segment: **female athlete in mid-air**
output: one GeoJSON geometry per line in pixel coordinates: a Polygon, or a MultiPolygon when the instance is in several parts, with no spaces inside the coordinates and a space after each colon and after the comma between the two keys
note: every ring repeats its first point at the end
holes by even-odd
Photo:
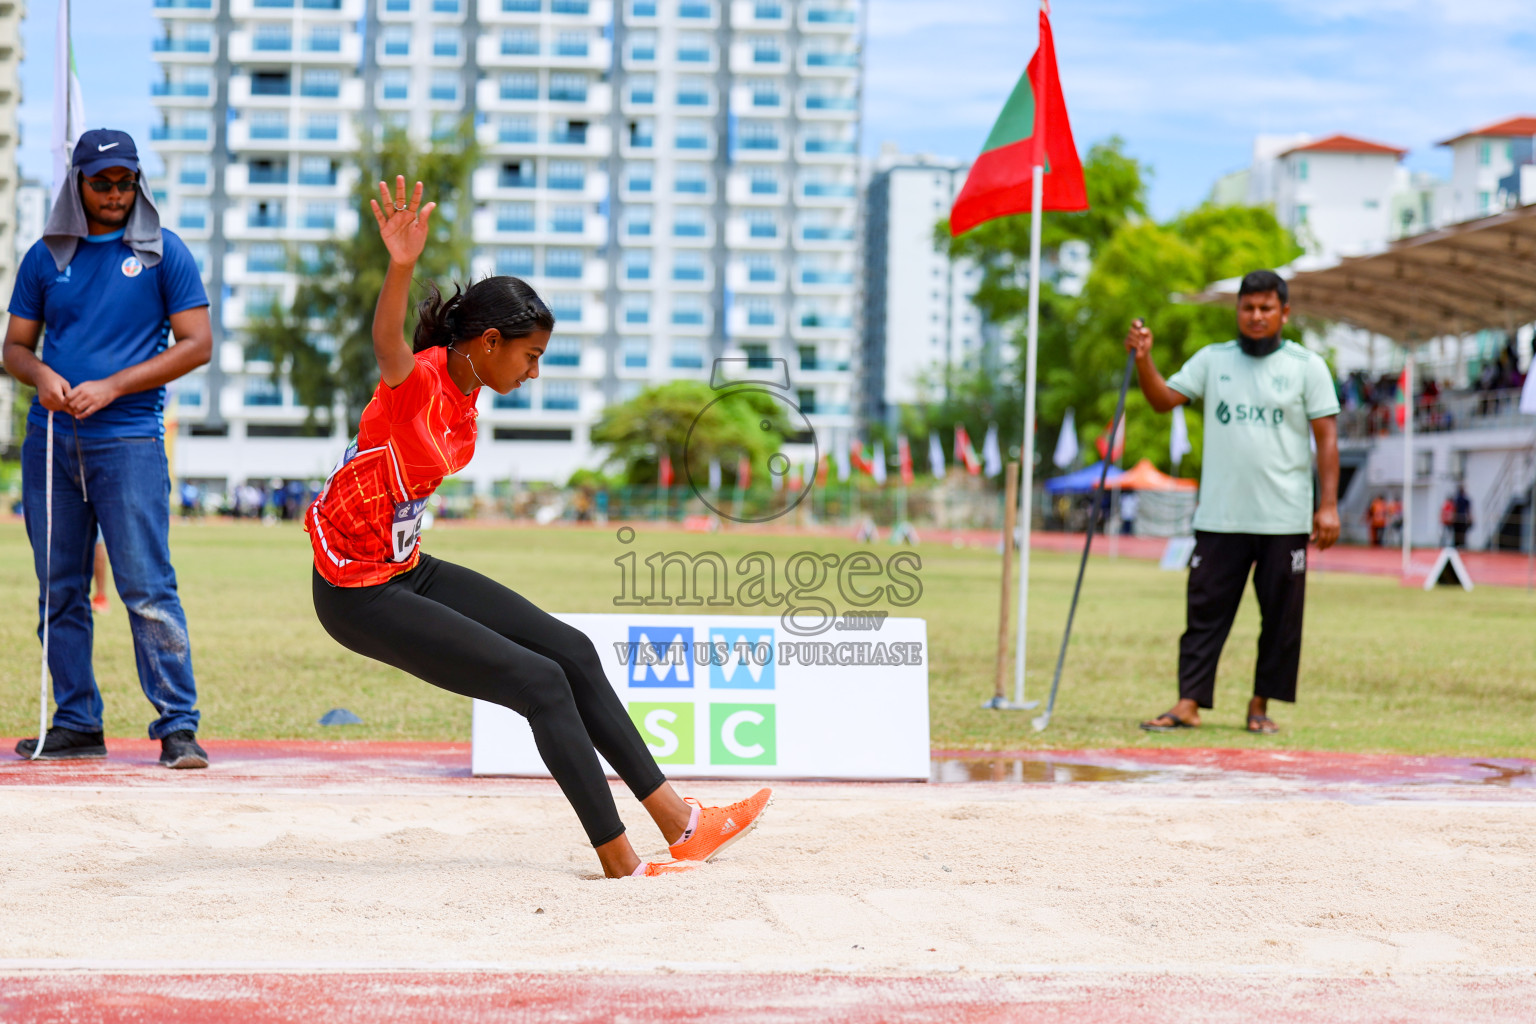
{"type": "Polygon", "coordinates": [[[384,181],[372,209],[391,259],[373,319],[373,345],[382,380],[362,415],[358,434],[305,516],[314,551],[313,600],[320,622],[334,639],[355,652],[395,666],[444,689],[509,707],[528,719],[541,757],[575,810],[608,876],[655,875],[694,868],[756,825],[771,795],[767,788],[729,807],[709,808],[679,797],[665,779],[610,684],[590,638],[484,575],[419,552],[420,524],[428,499],[445,477],[469,463],[476,443],[476,398],[482,384],[503,395],[538,375],[538,363],[554,328],[554,316],[526,282],[505,276],[487,278],[446,299],[430,283],[411,347],[403,337],[413,268],[424,247],[435,202],[421,206],[423,187],[418,181],[408,202],[404,177],[397,177],[393,199],[384,181]],[[674,861],[641,862],[626,837],[598,753],[616,770],[660,828],[674,861]]]}

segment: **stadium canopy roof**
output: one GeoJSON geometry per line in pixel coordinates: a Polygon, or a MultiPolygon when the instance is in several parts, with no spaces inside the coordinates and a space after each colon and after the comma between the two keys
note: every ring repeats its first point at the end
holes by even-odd
{"type": "MultiPolygon", "coordinates": [[[[1336,264],[1288,273],[1292,314],[1307,319],[1346,323],[1412,346],[1445,335],[1461,335],[1484,329],[1510,330],[1536,320],[1536,205],[1532,205],[1399,240],[1378,254],[1344,259],[1336,264]]],[[[1214,284],[1186,302],[1232,302],[1239,280],[1231,279],[1214,284]]]]}

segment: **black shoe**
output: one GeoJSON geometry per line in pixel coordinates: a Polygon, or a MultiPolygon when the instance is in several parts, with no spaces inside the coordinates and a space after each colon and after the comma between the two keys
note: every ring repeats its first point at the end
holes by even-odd
{"type": "Polygon", "coordinates": [[[207,754],[196,741],[194,732],[190,730],[179,730],[162,738],[162,754],[159,760],[163,766],[173,769],[191,769],[206,768],[208,764],[207,754]]]}
{"type": "MultiPolygon", "coordinates": [[[[102,731],[84,732],[56,726],[48,729],[44,739],[42,753],[36,758],[40,760],[99,759],[108,756],[102,731]]],[[[18,741],[14,751],[23,758],[31,759],[38,743],[36,737],[18,741]]]]}

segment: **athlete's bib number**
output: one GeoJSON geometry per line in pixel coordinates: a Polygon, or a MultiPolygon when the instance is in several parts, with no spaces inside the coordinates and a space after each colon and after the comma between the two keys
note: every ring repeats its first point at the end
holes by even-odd
{"type": "Polygon", "coordinates": [[[393,545],[392,561],[401,562],[408,560],[418,544],[427,507],[428,498],[397,503],[394,508],[394,513],[391,533],[393,545]]]}

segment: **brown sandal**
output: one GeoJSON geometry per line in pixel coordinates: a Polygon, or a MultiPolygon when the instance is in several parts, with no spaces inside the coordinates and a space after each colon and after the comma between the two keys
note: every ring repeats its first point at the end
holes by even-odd
{"type": "Polygon", "coordinates": [[[1140,729],[1151,732],[1168,732],[1183,729],[1193,729],[1199,727],[1194,724],[1185,721],[1179,718],[1171,710],[1158,715],[1152,720],[1140,722],[1140,729]]]}
{"type": "Polygon", "coordinates": [[[1248,715],[1246,731],[1250,733],[1270,735],[1278,733],[1279,725],[1266,715],[1248,715]]]}

